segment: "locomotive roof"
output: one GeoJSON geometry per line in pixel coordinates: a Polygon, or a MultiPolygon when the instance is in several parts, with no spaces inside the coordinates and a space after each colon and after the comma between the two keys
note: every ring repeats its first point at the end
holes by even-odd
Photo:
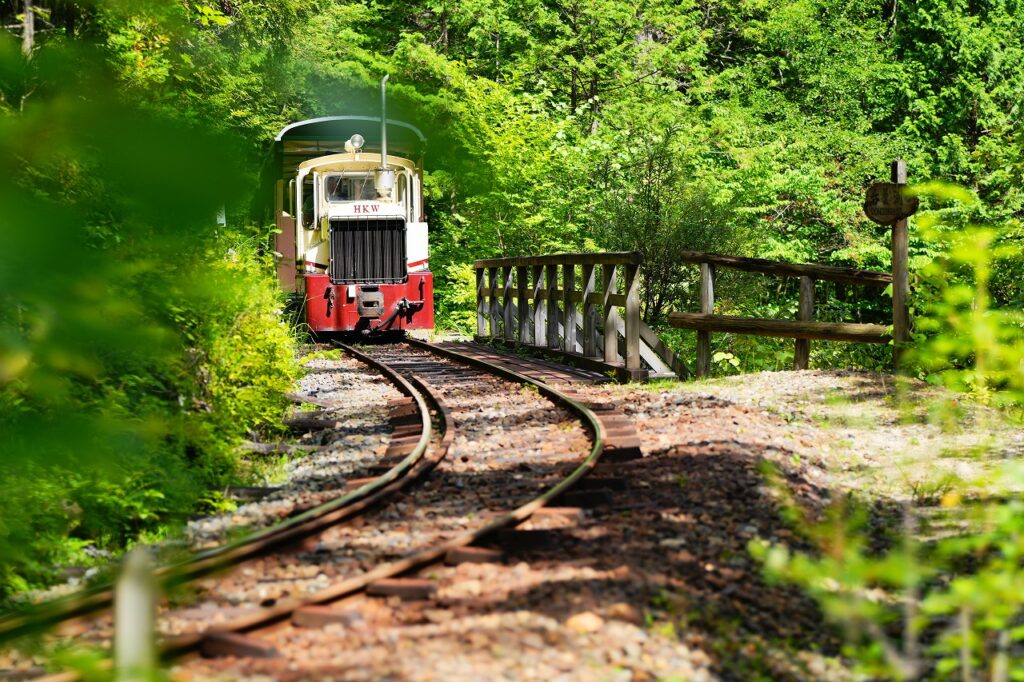
{"type": "MultiPolygon", "coordinates": [[[[300,163],[309,159],[325,155],[344,152],[344,143],[357,132],[365,139],[364,151],[379,151],[381,146],[381,132],[380,117],[352,115],[322,117],[296,122],[284,127],[275,138],[275,143],[281,155],[283,176],[292,175],[300,163]]],[[[406,122],[387,118],[389,155],[400,155],[414,160],[421,156],[425,147],[426,138],[418,128],[406,122]]]]}

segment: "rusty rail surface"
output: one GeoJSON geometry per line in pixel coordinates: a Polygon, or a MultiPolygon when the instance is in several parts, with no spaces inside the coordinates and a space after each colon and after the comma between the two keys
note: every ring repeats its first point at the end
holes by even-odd
{"type": "MultiPolygon", "coordinates": [[[[397,482],[406,486],[414,480],[408,477],[417,463],[423,459],[432,435],[432,426],[427,399],[420,390],[392,369],[367,358],[363,361],[379,370],[404,394],[413,399],[420,417],[421,434],[412,451],[388,471],[350,492],[335,498],[284,521],[246,535],[238,540],[207,550],[201,551],[181,562],[160,568],[155,575],[164,590],[194,580],[222,568],[269,552],[276,548],[308,536],[361,512],[380,499],[383,491],[395,492],[389,486],[397,482]]],[[[48,602],[36,605],[0,618],[0,644],[63,622],[111,607],[113,603],[112,585],[105,584],[48,602]]]]}
{"type": "MultiPolygon", "coordinates": [[[[594,469],[604,449],[605,436],[604,427],[594,412],[587,406],[540,381],[489,362],[421,341],[407,340],[409,345],[479,369],[513,382],[535,387],[540,394],[576,413],[592,436],[592,447],[581,463],[559,482],[513,510],[497,517],[485,526],[462,534],[442,543],[389,563],[381,565],[361,575],[345,579],[308,597],[284,599],[253,614],[211,627],[203,632],[170,638],[161,643],[161,657],[165,661],[200,652],[206,638],[235,633],[247,633],[282,622],[304,607],[321,606],[366,590],[374,582],[402,575],[419,568],[442,561],[450,551],[469,546],[503,529],[523,522],[535,512],[566,491],[594,469]]],[[[454,439],[450,411],[418,376],[411,374],[407,379],[426,400],[433,404],[443,435],[441,441],[430,457],[422,459],[417,467],[432,467],[446,455],[454,439]]],[[[43,678],[48,682],[71,682],[81,679],[77,673],[66,672],[43,678]]],[[[353,348],[337,344],[360,361],[369,361],[380,367],[388,367],[353,348]]],[[[107,660],[104,664],[108,669],[112,664],[107,660]]]]}

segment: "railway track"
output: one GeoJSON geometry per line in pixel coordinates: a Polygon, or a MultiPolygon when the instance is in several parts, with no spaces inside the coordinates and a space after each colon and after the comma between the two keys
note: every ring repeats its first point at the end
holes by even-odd
{"type": "MultiPolygon", "coordinates": [[[[392,606],[436,600],[438,587],[428,567],[499,559],[501,550],[478,545],[504,532],[503,542],[519,542],[562,518],[557,511],[522,529],[522,523],[572,487],[595,466],[603,448],[605,427],[590,408],[541,382],[477,358],[421,343],[376,348],[364,351],[345,346],[343,351],[381,372],[409,398],[406,406],[394,405],[397,427],[390,451],[373,467],[380,474],[349,491],[286,521],[161,571],[165,588],[188,583],[203,606],[168,609],[161,613],[162,652],[165,659],[179,658],[200,669],[273,673],[302,668],[304,655],[319,631],[356,620],[371,624],[381,601],[392,606]],[[411,488],[436,466],[436,475],[411,488]]],[[[0,637],[75,618],[109,606],[110,592],[98,590],[41,610],[35,621],[30,614],[0,623],[0,637]]],[[[109,620],[79,626],[76,634],[109,645],[109,620]]],[[[50,679],[74,679],[73,673],[50,679]]]]}
{"type": "MultiPolygon", "coordinates": [[[[428,397],[408,381],[387,368],[372,365],[406,397],[408,402],[396,401],[392,403],[393,427],[407,437],[414,435],[414,441],[405,440],[387,451],[393,464],[373,477],[344,481],[339,488],[321,490],[319,496],[329,498],[324,502],[300,508],[284,520],[256,530],[236,539],[196,553],[186,560],[167,565],[157,570],[157,577],[163,589],[168,590],[224,568],[264,554],[286,544],[298,541],[367,508],[396,484],[407,485],[412,481],[418,463],[422,461],[433,433],[428,397]],[[410,430],[409,417],[413,417],[414,428],[410,430]]],[[[110,607],[113,601],[112,587],[108,584],[94,587],[63,598],[56,599],[0,618],[0,644],[110,607]]]]}

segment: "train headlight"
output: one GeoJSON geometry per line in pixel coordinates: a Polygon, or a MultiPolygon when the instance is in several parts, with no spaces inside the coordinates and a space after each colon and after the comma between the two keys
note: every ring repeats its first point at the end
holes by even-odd
{"type": "Polygon", "coordinates": [[[359,152],[364,145],[365,141],[363,137],[359,134],[355,134],[345,143],[346,150],[352,149],[350,151],[359,152]]]}

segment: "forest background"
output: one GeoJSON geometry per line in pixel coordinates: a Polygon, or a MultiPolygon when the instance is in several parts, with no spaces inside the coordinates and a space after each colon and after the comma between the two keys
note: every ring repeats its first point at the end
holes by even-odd
{"type": "MultiPolygon", "coordinates": [[[[642,311],[658,327],[670,309],[696,310],[696,272],[672,260],[679,248],[883,270],[889,269],[888,231],[868,222],[860,210],[866,185],[886,178],[892,158],[907,159],[911,184],[934,180],[959,184],[980,201],[940,201],[924,196],[922,211],[952,231],[970,222],[999,225],[997,244],[1021,241],[1024,9],[1017,2],[798,0],[661,1],[449,0],[285,0],[38,2],[30,57],[19,46],[24,5],[4,0],[0,13],[10,32],[0,38],[0,543],[0,599],[63,577],[62,567],[102,563],[111,550],[160,537],[182,517],[225,504],[215,490],[248,475],[234,453],[241,438],[273,430],[283,408],[280,395],[294,377],[292,334],[270,274],[271,231],[258,176],[274,134],[288,123],[313,116],[376,112],[377,83],[388,72],[393,113],[427,131],[428,219],[441,327],[467,330],[473,314],[472,259],[571,250],[638,250],[646,257],[642,311]],[[211,218],[227,206],[226,226],[211,218]]],[[[718,312],[792,318],[798,302],[793,283],[744,274],[721,277],[718,312]]],[[[718,373],[786,368],[792,344],[716,334],[718,373]]],[[[886,321],[889,302],[841,287],[820,292],[819,320],[886,321]]],[[[813,366],[888,367],[889,348],[816,342],[813,366]]],[[[993,308],[1020,309],[1024,303],[1024,263],[999,260],[989,278],[993,308]]],[[[939,254],[937,245],[911,230],[911,270],[916,274],[939,254]]],[[[687,350],[691,337],[666,331],[677,348],[687,350]]]]}

